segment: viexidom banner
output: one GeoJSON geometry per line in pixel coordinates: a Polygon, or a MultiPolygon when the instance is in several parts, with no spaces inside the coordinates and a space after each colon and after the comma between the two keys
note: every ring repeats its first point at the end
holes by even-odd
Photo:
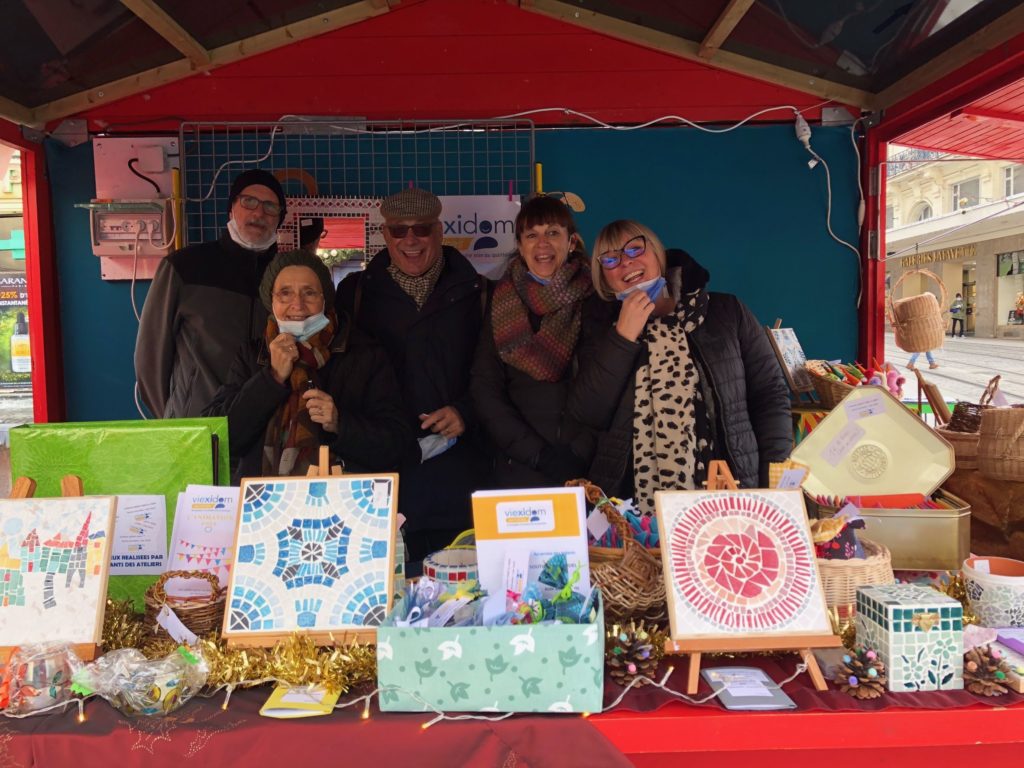
{"type": "Polygon", "coordinates": [[[490,279],[498,279],[503,275],[509,258],[516,248],[514,222],[521,206],[519,196],[497,195],[476,195],[472,196],[441,196],[442,210],[441,217],[444,244],[454,247],[467,257],[479,273],[490,279]]]}

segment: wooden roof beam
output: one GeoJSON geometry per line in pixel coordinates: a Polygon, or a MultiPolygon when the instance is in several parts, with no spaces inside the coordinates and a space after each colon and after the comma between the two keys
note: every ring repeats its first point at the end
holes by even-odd
{"type": "Polygon", "coordinates": [[[978,57],[1016,37],[1024,27],[1024,3],[986,25],[972,35],[962,40],[895,83],[881,91],[877,96],[878,107],[886,109],[917,92],[926,86],[953,72],[978,57]]]}
{"type": "Polygon", "coordinates": [[[698,49],[698,56],[707,60],[711,59],[742,19],[753,4],[755,0],[730,0],[705,36],[698,49]]]}
{"type": "Polygon", "coordinates": [[[875,95],[866,91],[799,72],[727,51],[719,51],[712,65],[699,55],[699,43],[643,26],[591,11],[557,0],[524,0],[519,7],[609,36],[699,63],[778,85],[840,103],[871,110],[875,104],[875,95]]]}
{"type": "MultiPolygon", "coordinates": [[[[202,69],[210,69],[228,64],[296,42],[342,28],[388,12],[390,5],[377,5],[375,0],[362,0],[355,3],[264,32],[246,39],[233,42],[210,51],[210,63],[202,69]]],[[[131,96],[168,83],[184,79],[196,73],[196,67],[188,60],[179,60],[42,105],[33,111],[34,123],[41,124],[83,112],[95,106],[131,96]]]]}
{"type": "Polygon", "coordinates": [[[31,109],[9,99],[0,96],[0,117],[16,124],[23,125],[35,126],[36,122],[33,113],[31,109]]]}
{"type": "Polygon", "coordinates": [[[122,4],[158,34],[185,56],[197,67],[201,67],[209,65],[211,61],[211,53],[203,46],[174,19],[169,15],[153,0],[120,0],[122,4]]]}

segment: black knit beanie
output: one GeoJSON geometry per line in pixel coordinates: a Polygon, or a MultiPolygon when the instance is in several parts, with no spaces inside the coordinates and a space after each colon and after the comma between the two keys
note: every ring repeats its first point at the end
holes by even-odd
{"type": "Polygon", "coordinates": [[[324,313],[332,309],[334,304],[335,290],[330,271],[320,258],[303,249],[278,253],[266,268],[260,285],[259,294],[261,301],[269,311],[272,307],[272,297],[273,287],[277,277],[284,268],[291,266],[302,266],[312,269],[320,281],[325,303],[324,313]]]}
{"type": "Polygon", "coordinates": [[[241,173],[232,181],[228,202],[229,209],[242,193],[245,188],[251,185],[261,185],[270,189],[278,199],[281,209],[278,226],[284,221],[286,210],[286,198],[282,185],[272,173],[261,169],[251,169],[241,173]]]}

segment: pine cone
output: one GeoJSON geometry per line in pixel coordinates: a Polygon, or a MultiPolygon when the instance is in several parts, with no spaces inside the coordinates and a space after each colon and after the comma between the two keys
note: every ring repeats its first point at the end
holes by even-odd
{"type": "Polygon", "coordinates": [[[970,692],[987,696],[996,696],[1009,692],[1005,683],[1007,674],[1010,670],[1009,666],[999,653],[989,646],[973,648],[965,654],[964,677],[965,686],[970,692]]]}
{"type": "MultiPolygon", "coordinates": [[[[648,626],[643,622],[631,621],[628,626],[615,625],[606,635],[606,664],[613,680],[620,685],[626,686],[639,676],[653,678],[659,662],[663,656],[666,637],[655,625],[648,626]]],[[[640,681],[637,685],[646,685],[647,681],[640,681]]]]}
{"type": "Polygon", "coordinates": [[[837,667],[834,680],[843,692],[861,700],[878,698],[884,693],[887,680],[884,664],[873,650],[860,648],[843,657],[843,662],[837,667]]]}

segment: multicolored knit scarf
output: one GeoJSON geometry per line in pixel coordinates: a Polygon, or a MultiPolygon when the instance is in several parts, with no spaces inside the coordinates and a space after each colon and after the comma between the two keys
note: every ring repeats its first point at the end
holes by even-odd
{"type": "MultiPolygon", "coordinates": [[[[330,346],[336,332],[337,322],[333,310],[328,310],[328,326],[305,342],[297,342],[299,360],[295,362],[288,382],[291,391],[288,397],[268,423],[264,442],[263,473],[268,476],[304,475],[309,466],[316,462],[320,439],[320,427],[313,422],[301,396],[311,388],[322,389],[318,372],[330,359],[330,346]]],[[[280,333],[276,319],[271,315],[268,319],[264,338],[268,346],[280,333]]]]}
{"type": "Polygon", "coordinates": [[[528,374],[538,381],[560,381],[571,358],[580,332],[582,301],[594,291],[586,261],[579,255],[573,252],[547,285],[542,285],[530,277],[522,258],[513,258],[505,275],[494,289],[491,310],[494,341],[499,355],[504,362],[528,374]],[[530,312],[542,318],[539,330],[534,334],[530,321],[530,312]]]}

